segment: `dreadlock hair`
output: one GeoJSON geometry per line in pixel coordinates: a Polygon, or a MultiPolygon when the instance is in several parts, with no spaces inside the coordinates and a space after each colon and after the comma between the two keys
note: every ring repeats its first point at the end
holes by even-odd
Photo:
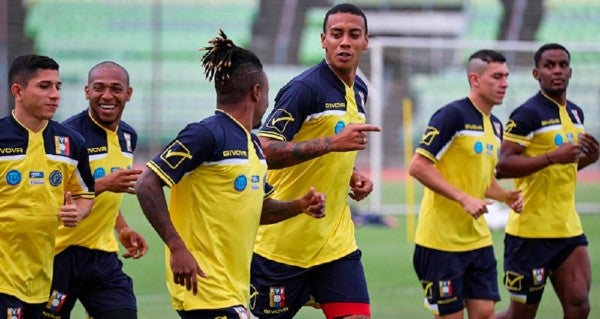
{"type": "Polygon", "coordinates": [[[264,73],[262,64],[256,55],[250,51],[237,46],[226,35],[220,28],[217,36],[209,41],[210,46],[199,49],[202,51],[207,51],[202,58],[202,65],[205,69],[204,73],[206,78],[210,81],[214,79],[214,83],[217,96],[217,103],[234,103],[243,100],[256,84],[263,85],[264,77],[264,73]]]}

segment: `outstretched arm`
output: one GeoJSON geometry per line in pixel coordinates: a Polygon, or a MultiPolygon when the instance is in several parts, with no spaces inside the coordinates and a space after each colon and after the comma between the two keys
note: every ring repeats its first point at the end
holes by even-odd
{"type": "Polygon", "coordinates": [[[208,277],[200,268],[194,257],[187,248],[184,242],[175,229],[170,218],[163,188],[163,181],[151,169],[146,169],[142,174],[135,185],[135,190],[141,207],[143,212],[150,223],[168,247],[171,253],[170,264],[173,274],[175,283],[184,286],[195,294],[197,294],[197,275],[204,277],[208,277]]]}
{"type": "Polygon", "coordinates": [[[309,191],[302,197],[291,201],[280,201],[269,198],[264,201],[263,206],[260,224],[269,224],[276,223],[303,213],[305,213],[314,218],[321,218],[325,216],[325,195],[315,191],[315,189],[311,187],[309,191]]]}
{"type": "Polygon", "coordinates": [[[112,172],[106,176],[98,179],[95,182],[95,189],[96,195],[98,195],[105,191],[108,191],[118,193],[124,193],[135,194],[134,186],[136,181],[139,177],[143,170],[135,169],[119,169],[112,172]]]}
{"type": "Polygon", "coordinates": [[[380,131],[380,127],[368,124],[349,124],[342,131],[334,135],[301,142],[289,142],[276,140],[261,136],[260,141],[270,169],[278,169],[291,166],[313,159],[331,152],[341,152],[362,150],[367,147],[368,137],[367,132],[380,131]]]}

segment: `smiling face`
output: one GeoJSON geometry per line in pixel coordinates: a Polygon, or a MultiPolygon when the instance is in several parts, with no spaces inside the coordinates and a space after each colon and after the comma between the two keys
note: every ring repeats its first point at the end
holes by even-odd
{"type": "MultiPolygon", "coordinates": [[[[329,16],[325,25],[325,32],[321,34],[322,49],[325,49],[325,59],[336,75],[346,82],[346,80],[353,80],[362,52],[368,48],[368,36],[366,32],[365,21],[361,16],[349,13],[336,13],[329,16]]],[[[346,83],[350,85],[353,83],[346,83]]]]}
{"type": "Polygon", "coordinates": [[[118,126],[126,103],[130,100],[132,93],[132,89],[129,85],[127,72],[118,65],[110,63],[104,63],[93,68],[90,72],[88,78],[88,83],[85,87],[85,95],[89,102],[89,107],[92,117],[99,123],[109,129],[114,131],[118,126]]]}
{"type": "Polygon", "coordinates": [[[60,99],[60,90],[62,83],[59,78],[59,74],[58,70],[46,69],[38,69],[34,76],[30,78],[26,85],[17,84],[17,83],[11,85],[11,91],[15,99],[15,110],[16,118],[30,130],[37,131],[45,126],[48,120],[53,118],[58,108],[60,99]]]}

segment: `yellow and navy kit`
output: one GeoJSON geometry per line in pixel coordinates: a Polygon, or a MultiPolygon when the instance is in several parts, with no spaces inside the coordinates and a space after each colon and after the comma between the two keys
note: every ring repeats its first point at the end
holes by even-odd
{"type": "Polygon", "coordinates": [[[41,303],[47,301],[51,282],[56,231],[59,225],[59,211],[64,202],[64,193],[70,191],[74,198],[94,198],[94,182],[91,174],[84,139],[76,132],[50,120],[44,128],[38,132],[30,131],[11,115],[0,120],[0,217],[2,232],[0,239],[0,259],[2,263],[0,274],[0,293],[11,295],[27,303],[41,303]]]}
{"type": "MultiPolygon", "coordinates": [[[[271,225],[262,225],[259,229],[255,249],[256,253],[271,260],[290,265],[306,268],[342,258],[357,249],[353,224],[347,200],[350,179],[353,171],[357,151],[350,152],[332,152],[314,159],[289,167],[269,171],[268,179],[275,187],[274,199],[285,201],[303,196],[311,186],[327,195],[326,208],[326,218],[315,220],[304,213],[287,220],[271,225]]],[[[282,141],[300,142],[335,135],[348,125],[355,123],[365,123],[365,113],[364,108],[367,95],[367,87],[360,78],[356,76],[354,85],[350,87],[337,77],[323,60],[321,63],[307,70],[293,79],[281,89],[276,97],[274,109],[263,125],[258,135],[282,141]]]]}
{"type": "MultiPolygon", "coordinates": [[[[122,169],[131,169],[133,162],[133,154],[137,141],[137,135],[134,129],[126,123],[121,121],[115,132],[105,128],[94,120],[88,110],[86,110],[66,120],[62,124],[82,134],[85,139],[91,170],[95,179],[103,178],[115,170],[122,169]]],[[[117,252],[119,248],[114,233],[114,224],[119,211],[123,193],[116,193],[107,191],[96,196],[92,210],[89,216],[76,227],[67,227],[60,225],[57,235],[56,244],[56,253],[59,253],[69,246],[74,245],[109,252],[117,252]]]]}
{"type": "MultiPolygon", "coordinates": [[[[553,164],[533,174],[520,178],[515,179],[516,188],[523,190],[524,208],[520,214],[511,211],[506,229],[507,233],[516,236],[530,238],[563,238],[577,236],[583,234],[582,226],[575,208],[575,193],[577,169],[577,162],[568,164],[553,164]]],[[[584,127],[584,114],[578,106],[569,101],[565,105],[561,105],[540,92],[513,111],[506,126],[505,139],[519,144],[525,148],[524,155],[534,157],[554,150],[564,143],[578,143],[580,134],[585,132],[584,127]]]]}
{"type": "Polygon", "coordinates": [[[217,110],[216,114],[198,123],[188,124],[164,151],[147,164],[171,189],[169,211],[174,226],[208,278],[198,278],[199,294],[194,295],[184,287],[173,283],[172,272],[169,268],[170,252],[166,248],[167,284],[175,310],[215,309],[248,304],[250,275],[249,270],[254,243],[262,211],[263,200],[271,194],[272,188],[266,181],[267,164],[257,137],[245,129],[241,124],[224,112],[217,110]]]}
{"type": "MultiPolygon", "coordinates": [[[[432,161],[445,180],[472,197],[483,199],[494,178],[494,170],[497,163],[503,128],[500,120],[493,115],[486,115],[475,106],[468,97],[450,103],[434,113],[422,138],[416,152],[432,161]]],[[[491,233],[484,218],[475,219],[457,202],[449,199],[425,187],[419,215],[415,243],[425,247],[447,251],[468,251],[492,245],[491,233]]]]}

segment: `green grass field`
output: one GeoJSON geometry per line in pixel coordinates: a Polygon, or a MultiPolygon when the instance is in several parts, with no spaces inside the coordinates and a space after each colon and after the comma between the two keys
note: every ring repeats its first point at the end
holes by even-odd
{"type": "MultiPolygon", "coordinates": [[[[365,227],[357,229],[357,239],[361,249],[371,297],[373,318],[390,319],[400,318],[404,319],[433,318],[422,306],[423,295],[412,267],[412,258],[413,244],[407,242],[405,217],[398,216],[400,222],[398,227],[394,229],[387,228],[365,227]]],[[[177,319],[177,315],[171,308],[164,280],[164,246],[141,212],[134,196],[126,195],[124,200],[123,211],[130,225],[143,234],[149,242],[150,248],[146,256],[139,260],[124,260],[126,272],[133,278],[137,297],[140,319],[152,319],[156,318],[177,319]]],[[[582,214],[581,218],[590,244],[590,254],[594,276],[590,298],[592,310],[589,318],[600,318],[600,294],[598,290],[600,286],[600,255],[596,246],[600,244],[600,210],[595,214],[582,214]]],[[[547,319],[562,318],[561,307],[552,288],[548,285],[537,317],[547,319]]],[[[584,183],[579,186],[577,194],[579,202],[600,203],[600,183],[584,183]]],[[[398,198],[404,196],[403,186],[398,184],[385,185],[384,202],[398,204],[398,198]]],[[[499,274],[501,274],[503,239],[503,232],[494,232],[494,242],[499,265],[499,274]]],[[[320,311],[305,307],[295,318],[310,319],[323,318],[320,311]]],[[[502,301],[496,306],[497,311],[507,306],[507,295],[501,284],[502,301]]],[[[80,306],[75,312],[73,318],[86,318],[80,306]]]]}

